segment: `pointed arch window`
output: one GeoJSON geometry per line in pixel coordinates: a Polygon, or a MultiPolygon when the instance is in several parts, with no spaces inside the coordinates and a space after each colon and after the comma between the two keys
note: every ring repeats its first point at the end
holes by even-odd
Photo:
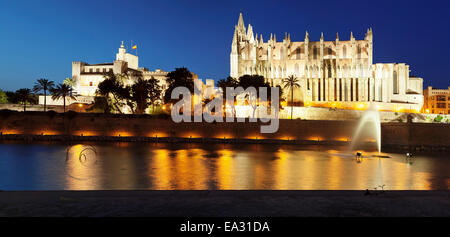
{"type": "Polygon", "coordinates": [[[315,46],[313,49],[313,59],[317,59],[317,49],[315,46]]]}

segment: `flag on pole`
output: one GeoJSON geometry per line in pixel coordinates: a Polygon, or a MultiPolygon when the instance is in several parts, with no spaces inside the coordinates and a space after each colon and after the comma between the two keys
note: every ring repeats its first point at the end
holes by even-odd
{"type": "Polygon", "coordinates": [[[131,48],[133,49],[137,49],[137,45],[135,45],[131,48]]]}

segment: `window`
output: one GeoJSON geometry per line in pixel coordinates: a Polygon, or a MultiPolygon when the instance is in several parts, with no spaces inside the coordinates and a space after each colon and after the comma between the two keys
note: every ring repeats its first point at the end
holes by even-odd
{"type": "Polygon", "coordinates": [[[313,59],[317,59],[317,49],[315,46],[313,49],[313,59]]]}
{"type": "Polygon", "coordinates": [[[89,84],[89,86],[93,86],[93,82],[91,81],[89,84]]]}
{"type": "Polygon", "coordinates": [[[446,101],[446,96],[437,96],[437,101],[446,101]]]}
{"type": "Polygon", "coordinates": [[[437,108],[446,108],[446,104],[444,103],[437,103],[437,108]]]}
{"type": "Polygon", "coordinates": [[[347,56],[347,52],[345,44],[343,47],[343,58],[346,58],[347,56]]]}
{"type": "Polygon", "coordinates": [[[397,73],[398,72],[394,71],[393,78],[393,93],[395,94],[399,94],[398,82],[397,73]]]}
{"type": "Polygon", "coordinates": [[[98,69],[97,67],[96,72],[99,72],[99,68],[98,69]]]}
{"type": "Polygon", "coordinates": [[[359,44],[357,47],[358,58],[361,58],[361,47],[359,44]]]}
{"type": "Polygon", "coordinates": [[[92,67],[90,70],[89,68],[89,72],[92,73],[93,71],[92,67]]]}
{"type": "Polygon", "coordinates": [[[330,46],[328,49],[328,55],[331,56],[332,56],[332,50],[330,46]]]}
{"type": "Polygon", "coordinates": [[[106,68],[103,68],[103,72],[106,73],[106,68]]]}
{"type": "Polygon", "coordinates": [[[301,49],[299,46],[296,50],[296,59],[301,59],[301,49]]]}

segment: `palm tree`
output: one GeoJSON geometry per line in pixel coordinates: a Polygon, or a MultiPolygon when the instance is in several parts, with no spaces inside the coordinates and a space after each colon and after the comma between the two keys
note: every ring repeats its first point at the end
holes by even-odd
{"type": "Polygon", "coordinates": [[[40,78],[42,79],[38,79],[33,88],[33,92],[35,92],[36,93],[40,91],[44,91],[44,111],[46,111],[46,99],[47,91],[50,91],[54,86],[54,82],[52,81],[50,81],[44,78],[40,78]]]}
{"type": "Polygon", "coordinates": [[[76,99],[75,97],[71,95],[71,92],[72,90],[68,85],[64,84],[60,84],[51,90],[52,94],[52,98],[53,100],[57,100],[61,98],[63,99],[64,111],[65,113],[66,101],[66,97],[73,98],[71,99],[76,99]]]}
{"type": "Polygon", "coordinates": [[[24,108],[24,113],[26,110],[26,103],[32,101],[31,94],[31,90],[27,88],[23,88],[16,91],[16,93],[17,97],[20,102],[23,102],[24,108]]]}
{"type": "Polygon", "coordinates": [[[292,75],[285,79],[283,79],[284,88],[290,88],[291,90],[291,119],[293,119],[293,100],[294,88],[298,88],[300,87],[299,80],[294,76],[292,75]]]}
{"type": "Polygon", "coordinates": [[[70,86],[71,90],[72,89],[70,94],[72,97],[73,87],[74,83],[75,83],[73,79],[71,78],[66,78],[63,82],[63,84],[70,86]]]}

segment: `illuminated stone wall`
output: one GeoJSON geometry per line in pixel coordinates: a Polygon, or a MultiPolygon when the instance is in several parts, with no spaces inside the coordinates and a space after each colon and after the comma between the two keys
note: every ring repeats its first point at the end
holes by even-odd
{"type": "MultiPolygon", "coordinates": [[[[108,116],[89,114],[77,114],[73,117],[58,115],[53,116],[43,113],[30,113],[26,115],[22,113],[13,113],[8,116],[4,114],[0,115],[0,133],[5,134],[66,135],[89,136],[135,136],[158,137],[211,138],[268,139],[326,141],[350,141],[358,121],[332,121],[310,120],[281,120],[278,132],[273,134],[259,134],[261,124],[257,123],[173,123],[171,119],[143,118],[124,116],[108,116]]],[[[450,146],[450,124],[414,123],[410,124],[404,123],[383,123],[382,128],[382,144],[409,145],[450,146]]]]}

